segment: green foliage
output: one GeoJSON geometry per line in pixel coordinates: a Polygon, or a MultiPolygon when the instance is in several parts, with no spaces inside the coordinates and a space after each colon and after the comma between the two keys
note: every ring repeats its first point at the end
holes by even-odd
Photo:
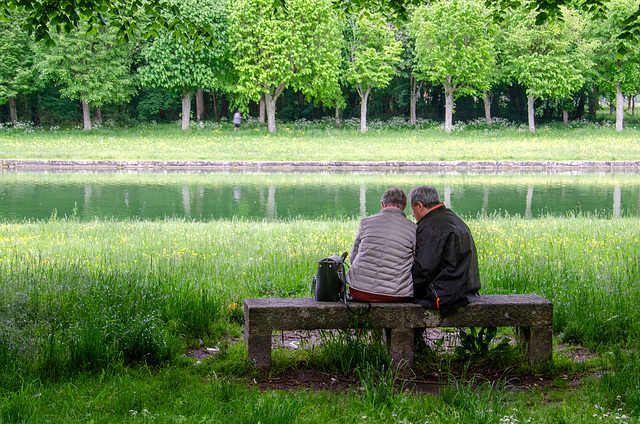
{"type": "Polygon", "coordinates": [[[349,375],[355,373],[361,376],[371,373],[373,369],[381,371],[388,370],[392,364],[384,346],[382,342],[381,334],[370,329],[366,321],[366,315],[364,322],[354,316],[349,329],[341,331],[329,331],[322,333],[322,341],[316,349],[316,353],[312,361],[313,366],[325,370],[336,372],[345,375],[349,375]]]}
{"type": "Polygon", "coordinates": [[[86,35],[87,28],[86,24],[80,23],[78,28],[69,33],[53,34],[56,46],[46,46],[42,43],[36,44],[36,66],[40,74],[40,79],[45,82],[52,81],[60,88],[61,95],[72,99],[84,101],[93,106],[101,106],[107,103],[119,104],[128,101],[136,92],[133,77],[130,70],[132,59],[133,46],[118,44],[115,30],[111,28],[102,30],[93,35],[86,35]]]}
{"type": "Polygon", "coordinates": [[[379,88],[387,86],[396,71],[396,66],[399,61],[402,50],[401,42],[396,41],[394,32],[381,15],[369,16],[362,14],[349,17],[345,37],[346,41],[347,67],[345,74],[345,78],[348,83],[356,86],[361,98],[372,88],[379,88]]]}
{"type": "Polygon", "coordinates": [[[68,0],[57,1],[53,3],[35,3],[18,0],[6,0],[0,6],[0,20],[9,20],[17,14],[27,14],[21,27],[33,35],[36,41],[41,41],[50,47],[57,43],[53,33],[71,32],[85,25],[84,32],[91,36],[107,28],[113,29],[117,35],[119,45],[137,37],[141,28],[145,36],[153,36],[161,29],[171,32],[175,37],[182,37],[186,34],[197,35],[199,41],[198,45],[211,43],[210,27],[202,22],[193,22],[189,16],[184,16],[176,3],[170,0],[160,0],[149,2],[110,0],[93,0],[80,2],[68,0]]]}
{"type": "Polygon", "coordinates": [[[36,89],[33,56],[33,47],[32,42],[25,31],[20,28],[20,24],[23,17],[22,15],[17,15],[9,22],[0,22],[0,57],[0,104],[7,102],[10,97],[15,97],[19,94],[26,94],[36,89]]]}
{"type": "Polygon", "coordinates": [[[600,401],[599,396],[601,396],[606,406],[613,408],[622,408],[627,411],[632,415],[637,415],[640,410],[640,355],[637,350],[637,344],[629,350],[624,350],[618,346],[609,354],[607,359],[611,362],[611,370],[603,374],[598,383],[598,395],[593,396],[596,401],[600,401]]]}
{"type": "Polygon", "coordinates": [[[456,412],[459,422],[470,423],[492,423],[496,421],[494,414],[502,418],[501,422],[520,422],[517,420],[511,421],[508,411],[508,405],[511,396],[506,382],[499,380],[495,382],[485,381],[479,380],[474,377],[467,381],[464,375],[461,381],[457,380],[449,381],[441,390],[441,397],[442,401],[447,407],[456,412]]]}
{"type": "Polygon", "coordinates": [[[378,413],[386,409],[391,409],[394,405],[399,397],[396,385],[396,381],[398,377],[398,371],[392,366],[366,363],[357,373],[358,377],[362,384],[363,396],[363,402],[369,414],[378,413]]]}
{"type": "Polygon", "coordinates": [[[139,118],[143,121],[158,121],[163,119],[159,111],[169,111],[173,108],[179,109],[180,104],[177,100],[178,97],[175,92],[162,88],[143,87],[140,91],[140,99],[141,99],[136,108],[139,118]]]}
{"type": "Polygon", "coordinates": [[[624,93],[635,93],[639,91],[638,81],[640,77],[640,66],[638,62],[640,58],[640,47],[636,44],[620,39],[621,35],[625,28],[625,20],[628,15],[638,8],[636,2],[631,0],[614,0],[609,4],[605,21],[590,22],[588,26],[588,32],[595,45],[594,59],[596,79],[601,91],[606,93],[611,97],[615,97],[616,87],[624,93]],[[624,44],[625,54],[623,58],[617,55],[620,42],[624,44]]]}
{"type": "Polygon", "coordinates": [[[537,25],[534,16],[526,6],[509,14],[506,22],[499,32],[499,57],[504,79],[508,81],[516,81],[526,87],[528,96],[544,99],[566,98],[581,87],[585,80],[585,73],[591,65],[590,54],[593,46],[582,38],[583,17],[575,11],[565,11],[567,18],[563,22],[558,21],[537,25]]]}
{"type": "MultiPolygon", "coordinates": [[[[485,356],[489,351],[497,334],[497,327],[482,327],[479,331],[477,327],[472,327],[468,329],[468,332],[460,330],[459,334],[461,346],[456,346],[455,353],[461,356],[471,355],[472,356],[485,356]]],[[[509,345],[509,340],[505,337],[494,349],[500,350],[509,345]]]]}
{"type": "Polygon", "coordinates": [[[193,23],[210,25],[215,42],[213,46],[200,49],[196,48],[197,37],[183,38],[175,38],[169,30],[160,30],[149,45],[144,48],[143,54],[146,64],[139,69],[140,79],[143,85],[151,87],[161,87],[170,91],[194,94],[198,89],[215,90],[223,86],[229,77],[227,18],[229,11],[229,3],[225,0],[210,1],[206,0],[191,0],[179,3],[181,15],[188,17],[193,23]]]}
{"type": "Polygon", "coordinates": [[[416,74],[421,78],[443,86],[446,92],[453,94],[455,98],[464,95],[476,95],[489,87],[491,83],[491,72],[495,65],[495,47],[492,40],[493,26],[487,25],[488,11],[478,0],[444,0],[431,5],[419,7],[412,15],[410,26],[411,35],[415,40],[416,62],[416,74]]]}

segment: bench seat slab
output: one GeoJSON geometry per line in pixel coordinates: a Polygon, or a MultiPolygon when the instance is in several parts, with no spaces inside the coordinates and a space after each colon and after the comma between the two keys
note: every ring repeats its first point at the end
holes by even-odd
{"type": "MultiPolygon", "coordinates": [[[[526,345],[530,361],[534,363],[551,359],[553,303],[539,296],[530,294],[518,295],[483,295],[476,301],[466,306],[452,311],[428,310],[419,305],[411,303],[373,303],[370,312],[361,318],[374,328],[383,330],[391,358],[398,365],[403,364],[414,366],[414,328],[462,327],[503,327],[508,326],[521,328],[522,340],[526,345]]],[[[318,302],[310,298],[255,298],[244,301],[245,335],[248,360],[254,365],[261,368],[269,368],[271,360],[271,333],[277,330],[300,330],[345,329],[354,315],[340,302],[318,302]]],[[[366,306],[353,303],[352,308],[365,310],[366,306]]]]}

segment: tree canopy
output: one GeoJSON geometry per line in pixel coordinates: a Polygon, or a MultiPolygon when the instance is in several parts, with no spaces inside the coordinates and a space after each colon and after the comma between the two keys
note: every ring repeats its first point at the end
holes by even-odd
{"type": "MultiPolygon", "coordinates": [[[[99,26],[111,25],[118,28],[118,35],[121,40],[126,40],[139,30],[148,35],[157,35],[159,28],[165,28],[177,36],[184,34],[195,37],[205,43],[212,43],[213,39],[208,26],[193,22],[181,13],[177,5],[168,0],[148,1],[136,0],[61,0],[54,1],[4,0],[0,5],[0,19],[6,20],[15,11],[25,11],[28,15],[22,27],[35,35],[35,39],[52,42],[49,29],[64,29],[68,31],[82,20],[87,21],[90,33],[94,33],[99,26]]],[[[351,9],[384,11],[390,20],[407,21],[410,8],[430,3],[426,0],[334,0],[335,5],[351,9]]],[[[563,6],[567,5],[567,0],[533,0],[527,5],[528,10],[536,12],[536,21],[541,24],[549,19],[563,19],[563,6]]],[[[624,40],[636,43],[640,40],[640,4],[625,19],[623,29],[619,36],[617,51],[619,55],[625,55],[627,48],[624,40]]],[[[576,0],[575,6],[602,19],[606,18],[608,6],[612,0],[576,0]]],[[[496,20],[502,20],[505,12],[518,7],[523,3],[519,0],[485,0],[485,4],[494,10],[496,20]]],[[[270,0],[274,9],[286,7],[287,0],[270,0]]]]}
{"type": "Polygon", "coordinates": [[[228,2],[224,0],[218,0],[214,2],[201,0],[180,1],[180,12],[192,22],[200,24],[208,23],[211,32],[215,37],[215,44],[206,48],[196,49],[196,40],[192,38],[180,40],[172,36],[171,32],[165,29],[161,29],[158,36],[154,37],[152,42],[143,52],[146,62],[145,66],[140,68],[140,78],[143,84],[154,87],[160,87],[173,91],[179,91],[182,95],[182,130],[189,128],[191,95],[199,89],[214,90],[221,87],[229,76],[227,20],[228,11],[228,2]]]}
{"type": "Polygon", "coordinates": [[[40,43],[35,46],[38,58],[36,66],[40,72],[40,78],[45,81],[52,80],[59,88],[62,96],[81,101],[83,108],[84,126],[87,131],[91,129],[89,114],[89,106],[101,106],[106,103],[125,103],[135,94],[134,79],[130,71],[132,59],[131,45],[117,45],[114,28],[102,28],[93,36],[86,35],[85,23],[81,22],[79,27],[68,33],[53,34],[55,45],[49,46],[40,43]]]}
{"type": "Polygon", "coordinates": [[[17,117],[15,106],[15,97],[19,94],[24,94],[32,91],[36,88],[35,83],[35,74],[33,64],[33,58],[32,43],[27,33],[18,27],[19,18],[17,17],[11,22],[0,22],[0,104],[9,101],[11,110],[11,121],[16,123],[17,117]]]}

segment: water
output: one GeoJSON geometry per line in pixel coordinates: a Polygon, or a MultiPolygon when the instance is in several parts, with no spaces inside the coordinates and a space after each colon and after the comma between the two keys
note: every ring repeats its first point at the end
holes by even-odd
{"type": "Polygon", "coordinates": [[[575,213],[595,214],[602,217],[640,216],[640,171],[623,173],[603,172],[490,173],[360,172],[339,173],[331,172],[288,173],[252,172],[213,172],[129,171],[70,171],[50,169],[38,171],[0,169],[0,219],[15,221],[26,219],[45,219],[55,215],[87,220],[100,219],[161,219],[173,217],[201,220],[240,217],[257,220],[266,218],[285,219],[289,218],[356,217],[370,215],[380,210],[380,198],[385,189],[394,186],[409,190],[418,185],[429,184],[437,187],[445,204],[461,215],[474,217],[478,214],[518,215],[535,218],[544,215],[562,216],[575,213]]]}

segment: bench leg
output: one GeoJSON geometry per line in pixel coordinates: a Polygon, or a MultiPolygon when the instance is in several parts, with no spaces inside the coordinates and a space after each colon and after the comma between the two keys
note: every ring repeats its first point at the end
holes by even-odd
{"type": "Polygon", "coordinates": [[[250,365],[262,369],[269,369],[271,364],[271,332],[267,333],[258,334],[245,331],[245,338],[247,349],[247,359],[250,365]]]}
{"type": "Polygon", "coordinates": [[[517,332],[522,342],[526,343],[526,347],[529,360],[532,365],[552,359],[552,330],[550,326],[548,327],[519,327],[517,332]]]}
{"type": "Polygon", "coordinates": [[[532,327],[529,342],[529,346],[528,351],[531,364],[534,364],[552,359],[552,331],[551,327],[532,327]]]}
{"type": "Polygon", "coordinates": [[[415,365],[415,352],[414,333],[413,329],[404,330],[392,329],[385,329],[385,341],[387,345],[387,349],[394,365],[398,368],[403,368],[407,366],[411,368],[415,365]]]}

